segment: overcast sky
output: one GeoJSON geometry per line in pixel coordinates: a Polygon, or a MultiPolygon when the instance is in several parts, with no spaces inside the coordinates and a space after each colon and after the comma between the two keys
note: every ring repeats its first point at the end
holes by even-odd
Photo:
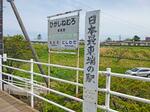
{"type": "MultiPolygon", "coordinates": [[[[102,10],[101,11],[101,26],[100,28],[101,40],[105,40],[108,36],[114,39],[119,39],[119,35],[121,35],[122,39],[128,38],[129,37],[133,37],[134,35],[138,35],[142,37],[144,39],[145,36],[150,36],[150,0],[15,0],[15,3],[19,11],[25,25],[30,37],[32,40],[36,38],[39,33],[42,34],[42,37],[45,41],[47,38],[47,16],[67,11],[78,9],[84,9],[81,13],[80,28],[80,38],[84,38],[84,27],[85,12],[88,11],[98,9],[102,10]]],[[[13,12],[11,8],[9,3],[4,0],[4,35],[7,35],[22,34],[13,12]]]]}

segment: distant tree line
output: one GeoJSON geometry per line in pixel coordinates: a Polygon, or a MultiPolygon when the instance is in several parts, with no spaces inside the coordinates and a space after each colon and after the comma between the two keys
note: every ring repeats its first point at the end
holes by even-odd
{"type": "MultiPolygon", "coordinates": [[[[140,41],[142,39],[138,36],[136,34],[133,38],[128,38],[124,40],[128,41],[140,41]]],[[[106,40],[106,42],[108,42],[112,41],[112,38],[110,37],[109,36],[106,40]]]]}

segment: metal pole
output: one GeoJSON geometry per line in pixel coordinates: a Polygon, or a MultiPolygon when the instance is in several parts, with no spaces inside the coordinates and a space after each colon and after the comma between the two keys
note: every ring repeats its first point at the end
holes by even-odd
{"type": "Polygon", "coordinates": [[[3,40],[3,0],[0,0],[0,54],[3,55],[4,50],[3,47],[4,49],[3,40]]]}
{"type": "MultiPolygon", "coordinates": [[[[51,61],[51,55],[50,50],[49,48],[48,55],[48,62],[50,65],[51,61]]],[[[51,68],[52,67],[48,66],[48,76],[52,75],[51,74],[50,70],[51,68]]],[[[48,79],[49,87],[51,87],[51,83],[50,85],[51,82],[50,79],[48,79]]]]}
{"type": "Polygon", "coordinates": [[[34,90],[33,85],[34,81],[32,80],[34,80],[33,76],[33,72],[34,66],[33,59],[29,60],[31,61],[31,69],[30,67],[31,75],[31,94],[32,92],[31,97],[31,107],[34,108],[34,95],[33,97],[34,90]]]}
{"type": "MultiPolygon", "coordinates": [[[[77,68],[79,68],[79,63],[80,59],[79,61],[80,52],[80,48],[78,48],[77,51],[77,68]]],[[[79,71],[77,69],[76,74],[76,83],[79,83],[79,71]]],[[[79,91],[78,84],[76,87],[76,96],[78,96],[79,91]]]]}
{"type": "MultiPolygon", "coordinates": [[[[33,58],[34,56],[35,61],[39,62],[39,60],[34,48],[33,48],[29,37],[24,25],[22,20],[16,7],[14,3],[14,0],[7,0],[11,5],[12,8],[17,19],[21,29],[25,37],[29,44],[29,46],[32,52],[33,58]]],[[[44,75],[45,74],[44,70],[43,70],[41,65],[39,64],[37,64],[39,69],[42,75],[43,74],[44,75]]],[[[47,86],[48,86],[48,82],[47,79],[44,78],[45,81],[47,86]]]]}
{"type": "MultiPolygon", "coordinates": [[[[51,58],[50,60],[51,55],[51,51],[49,47],[49,42],[47,46],[48,46],[48,62],[50,65],[51,58]]],[[[47,28],[48,34],[48,36],[47,34],[48,38],[48,43],[49,41],[49,18],[48,20],[48,24],[47,22],[48,26],[47,28]]],[[[48,76],[50,76],[50,68],[52,67],[48,66],[48,76]]],[[[48,79],[48,83],[49,89],[51,85],[50,84],[50,79],[48,79]]]]}
{"type": "MultiPolygon", "coordinates": [[[[1,60],[0,58],[0,65],[1,63],[0,68],[0,72],[2,72],[2,67],[3,69],[2,64],[2,59],[3,61],[2,56],[4,51],[3,38],[3,0],[0,0],[0,52],[1,58],[0,56],[1,60]]],[[[3,88],[2,81],[2,73],[0,73],[0,83],[1,81],[0,86],[0,90],[4,89],[3,88]]]]}
{"type": "Polygon", "coordinates": [[[2,84],[2,55],[0,55],[0,91],[4,90],[3,89],[2,84]]]}
{"type": "MultiPolygon", "coordinates": [[[[78,28],[78,42],[77,55],[77,68],[79,68],[80,60],[79,61],[80,57],[79,59],[80,55],[80,50],[79,37],[79,25],[78,28]]],[[[79,71],[77,69],[76,74],[76,83],[79,83],[79,71]]],[[[78,96],[79,90],[78,84],[76,87],[76,96],[78,96]]],[[[78,11],[78,17],[80,18],[80,11],[78,11]]],[[[80,20],[81,19],[79,19],[79,20],[80,20]]]]}
{"type": "MultiPolygon", "coordinates": [[[[107,72],[106,76],[107,74],[106,79],[106,90],[107,90],[106,94],[105,105],[108,110],[109,110],[110,106],[110,90],[111,76],[111,68],[107,68],[107,72]]],[[[107,112],[108,112],[108,111],[107,110],[107,112]]]]}

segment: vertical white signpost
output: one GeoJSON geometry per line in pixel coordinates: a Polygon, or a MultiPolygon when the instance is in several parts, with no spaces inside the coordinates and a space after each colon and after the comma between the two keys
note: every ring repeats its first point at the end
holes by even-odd
{"type": "Polygon", "coordinates": [[[84,99],[83,106],[83,112],[97,112],[97,108],[98,90],[98,80],[99,62],[99,28],[100,10],[95,10],[97,11],[91,11],[86,13],[86,17],[85,34],[85,52],[84,69],[84,82],[83,99],[84,99]]]}

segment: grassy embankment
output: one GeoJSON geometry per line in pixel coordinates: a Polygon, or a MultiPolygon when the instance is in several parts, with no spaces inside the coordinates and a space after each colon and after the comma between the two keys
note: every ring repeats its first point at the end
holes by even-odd
{"type": "MultiPolygon", "coordinates": [[[[112,72],[123,73],[128,69],[135,67],[150,67],[150,55],[150,48],[146,47],[102,47],[100,51],[101,51],[100,64],[100,70],[104,70],[108,67],[112,68],[112,72]]],[[[126,93],[132,95],[139,96],[145,98],[150,99],[150,84],[145,82],[130,80],[129,79],[117,78],[113,77],[112,80],[111,86],[111,90],[114,90],[122,93],[126,93]]],[[[111,96],[111,108],[124,112],[149,112],[150,110],[150,105],[137,102],[123,98],[119,97],[111,96]]],[[[60,54],[52,54],[51,57],[51,63],[56,64],[71,66],[76,66],[76,56],[74,55],[60,54]]],[[[56,102],[66,106],[70,108],[79,112],[81,111],[81,104],[77,102],[75,102],[71,100],[52,93],[51,93],[46,97],[56,102]]],[[[55,77],[58,77],[64,79],[75,81],[75,76],[76,72],[71,70],[67,70],[51,67],[51,75],[55,77]]],[[[75,86],[54,81],[51,81],[51,86],[52,88],[75,96],[75,86]]],[[[41,61],[42,62],[47,62],[48,58],[48,50],[46,45],[41,45],[37,44],[39,45],[35,45],[36,50],[41,61]]],[[[40,110],[46,112],[62,112],[64,111],[60,109],[46,103],[43,103],[44,108],[40,110]]],[[[81,47],[80,52],[80,65],[81,69],[83,67],[84,55],[84,51],[83,47],[81,47]]],[[[105,86],[105,77],[100,75],[99,82],[99,87],[104,88],[105,86]]],[[[99,101],[98,99],[99,104],[103,105],[105,100],[105,96],[103,93],[99,93],[99,101]]],[[[30,70],[29,69],[29,64],[27,67],[27,64],[22,64],[22,68],[30,70]]],[[[78,97],[82,97],[82,88],[79,88],[79,93],[78,97]]],[[[80,82],[82,83],[83,78],[83,74],[81,71],[80,73],[80,82]]],[[[38,77],[35,77],[35,80],[42,81],[42,78],[38,77]]],[[[34,70],[35,72],[39,72],[37,67],[35,65],[34,70]]],[[[43,66],[44,69],[47,74],[47,67],[43,66]]],[[[25,78],[28,74],[24,74],[25,78]]],[[[20,74],[18,71],[16,74],[20,74]]]]}

